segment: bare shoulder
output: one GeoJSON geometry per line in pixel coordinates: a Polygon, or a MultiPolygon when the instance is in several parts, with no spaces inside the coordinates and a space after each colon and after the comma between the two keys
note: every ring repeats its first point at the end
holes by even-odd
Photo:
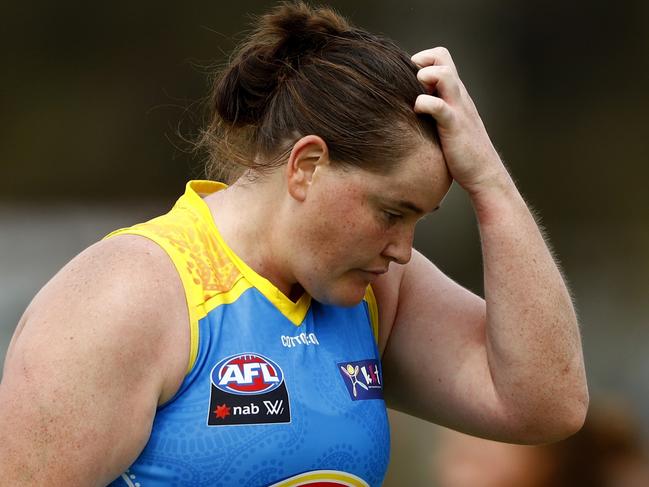
{"type": "MultiPolygon", "coordinates": [[[[73,332],[88,334],[94,329],[101,337],[103,342],[114,340],[123,350],[133,344],[142,356],[165,343],[177,345],[167,350],[165,362],[177,355],[181,356],[180,377],[184,374],[188,361],[189,345],[189,329],[187,307],[181,281],[169,257],[157,244],[146,238],[134,235],[122,235],[98,242],[81,253],[60,270],[41,290],[27,308],[8,354],[12,354],[14,346],[20,342],[22,335],[70,332],[70,341],[75,340],[73,332]],[[79,322],[69,319],[72,315],[80,317],[79,322]]],[[[169,391],[161,391],[162,400],[169,395],[169,391]]]]}
{"type": "MultiPolygon", "coordinates": [[[[372,286],[377,299],[379,311],[379,342],[381,353],[385,352],[397,322],[407,322],[420,321],[424,317],[438,316],[439,317],[460,312],[468,306],[472,309],[483,306],[482,300],[457,284],[439,269],[424,255],[413,249],[411,261],[404,265],[391,265],[389,272],[379,278],[372,286]]],[[[414,326],[408,326],[412,330],[414,326]]]]}
{"type": "MultiPolygon", "coordinates": [[[[412,289],[407,289],[408,286],[412,287],[412,282],[422,271],[421,269],[432,265],[429,260],[413,248],[411,260],[405,265],[391,265],[388,272],[377,279],[372,285],[376,297],[379,310],[379,351],[384,352],[393,327],[397,317],[397,312],[400,305],[403,305],[403,298],[402,293],[412,292],[412,289]]],[[[428,273],[427,279],[435,278],[428,273]]]]}
{"type": "Polygon", "coordinates": [[[379,315],[379,351],[382,356],[386,347],[396,315],[398,304],[399,290],[405,269],[405,266],[393,264],[389,268],[388,272],[378,277],[372,284],[372,289],[376,298],[379,315]]]}
{"type": "Polygon", "coordinates": [[[7,354],[0,392],[0,474],[7,479],[37,484],[42,480],[69,485],[88,484],[88,479],[96,479],[98,485],[107,483],[129,465],[146,444],[157,405],[172,395],[182,380],[188,360],[189,348],[188,314],[181,282],[170,259],[154,242],[138,236],[118,236],[95,244],[74,258],[38,293],[23,316],[7,354]],[[75,469],[65,468],[73,463],[75,469]]]}

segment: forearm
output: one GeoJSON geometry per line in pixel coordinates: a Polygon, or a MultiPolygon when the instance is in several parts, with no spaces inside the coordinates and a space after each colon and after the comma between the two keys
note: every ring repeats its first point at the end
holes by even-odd
{"type": "Polygon", "coordinates": [[[564,427],[568,433],[583,421],[588,397],[578,325],[570,296],[560,272],[537,224],[511,179],[503,168],[498,176],[471,194],[479,225],[483,252],[485,297],[487,308],[487,322],[486,333],[488,362],[495,389],[504,406],[515,413],[522,424],[536,425],[540,431],[551,421],[558,432],[564,427]]]}
{"type": "MultiPolygon", "coordinates": [[[[454,386],[441,391],[451,398],[478,400],[478,411],[467,408],[466,420],[472,423],[473,430],[498,437],[526,442],[548,441],[574,432],[583,422],[588,397],[578,328],[571,300],[560,273],[533,217],[501,162],[474,104],[459,77],[447,49],[439,47],[417,53],[412,60],[421,67],[417,76],[430,94],[420,95],[415,104],[415,112],[434,116],[446,164],[453,178],[470,196],[476,212],[482,240],[486,309],[481,305],[479,314],[463,309],[464,321],[448,315],[447,322],[471,323],[467,328],[455,329],[450,347],[465,365],[466,375],[462,377],[457,367],[446,371],[454,386]]],[[[457,303],[467,302],[458,297],[457,303]]]]}

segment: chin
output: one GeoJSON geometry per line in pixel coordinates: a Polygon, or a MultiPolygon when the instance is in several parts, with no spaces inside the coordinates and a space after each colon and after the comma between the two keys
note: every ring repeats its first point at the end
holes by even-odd
{"type": "Polygon", "coordinates": [[[346,283],[343,285],[339,284],[327,289],[322,289],[318,292],[311,294],[314,299],[324,304],[346,307],[353,307],[360,303],[364,297],[368,283],[355,284],[346,283]]]}

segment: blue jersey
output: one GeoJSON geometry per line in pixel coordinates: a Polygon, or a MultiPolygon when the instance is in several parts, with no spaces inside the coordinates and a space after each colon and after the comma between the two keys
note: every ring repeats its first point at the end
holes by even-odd
{"type": "Polygon", "coordinates": [[[346,308],[321,304],[305,294],[296,303],[286,298],[276,287],[245,264],[223,241],[200,194],[213,193],[224,186],[214,182],[192,181],[169,214],[110,235],[135,234],[152,239],[165,250],[174,263],[182,281],[188,304],[191,342],[190,361],[186,377],[175,396],[157,409],[149,441],[135,462],[111,486],[159,487],[176,485],[257,487],[262,486],[374,486],[382,484],[389,458],[389,427],[382,392],[383,378],[375,339],[377,322],[376,302],[369,286],[364,300],[356,306],[346,308]]]}

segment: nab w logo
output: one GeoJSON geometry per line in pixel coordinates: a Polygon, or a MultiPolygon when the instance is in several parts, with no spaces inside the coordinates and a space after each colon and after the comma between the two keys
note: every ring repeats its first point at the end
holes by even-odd
{"type": "Polygon", "coordinates": [[[247,352],[222,358],[212,369],[210,375],[211,382],[210,401],[207,422],[208,426],[219,426],[290,423],[290,402],[284,374],[280,366],[269,358],[256,353],[247,352]]]}
{"type": "Polygon", "coordinates": [[[277,400],[273,402],[264,399],[263,403],[267,409],[267,413],[271,415],[276,415],[281,414],[284,410],[283,404],[283,400],[277,400]]]}
{"type": "Polygon", "coordinates": [[[280,367],[270,359],[257,354],[233,355],[222,360],[212,369],[211,378],[213,385],[225,392],[244,395],[258,394],[272,391],[280,386],[283,380],[283,373],[280,367]]]}

